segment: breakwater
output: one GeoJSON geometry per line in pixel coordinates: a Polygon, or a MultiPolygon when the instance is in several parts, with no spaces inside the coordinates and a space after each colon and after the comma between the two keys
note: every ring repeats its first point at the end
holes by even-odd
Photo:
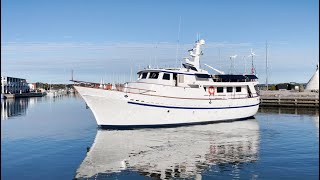
{"type": "Polygon", "coordinates": [[[260,93],[261,97],[260,102],[260,106],[264,107],[312,107],[319,108],[319,93],[315,92],[306,92],[286,91],[261,91],[260,93]]]}

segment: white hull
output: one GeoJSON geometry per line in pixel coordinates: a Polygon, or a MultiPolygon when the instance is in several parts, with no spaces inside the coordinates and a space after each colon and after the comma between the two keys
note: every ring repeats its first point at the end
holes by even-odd
{"type": "Polygon", "coordinates": [[[173,125],[194,124],[240,119],[253,116],[257,113],[259,106],[259,97],[250,98],[228,99],[224,99],[204,100],[163,97],[144,94],[132,94],[123,92],[84,87],[74,86],[83,98],[93,113],[99,126],[121,127],[134,126],[160,126],[164,125],[169,126],[173,125]]]}

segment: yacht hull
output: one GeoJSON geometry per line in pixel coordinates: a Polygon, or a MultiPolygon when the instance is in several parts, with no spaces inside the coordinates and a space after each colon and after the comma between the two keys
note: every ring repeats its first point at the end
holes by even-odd
{"type": "Polygon", "coordinates": [[[203,100],[185,99],[151,96],[144,94],[129,94],[124,92],[92,88],[77,86],[74,87],[77,90],[93,113],[99,126],[109,128],[151,127],[176,126],[184,125],[208,123],[214,122],[230,121],[252,117],[257,113],[259,106],[259,97],[238,99],[225,99],[221,100],[211,99],[203,100]]]}

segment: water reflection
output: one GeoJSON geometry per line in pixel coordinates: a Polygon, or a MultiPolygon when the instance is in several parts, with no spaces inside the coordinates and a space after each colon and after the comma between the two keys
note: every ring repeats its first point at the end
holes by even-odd
{"type": "Polygon", "coordinates": [[[70,94],[54,98],[46,97],[48,96],[40,97],[23,98],[9,99],[1,99],[1,120],[6,120],[12,117],[19,116],[23,116],[27,114],[28,107],[29,108],[30,108],[34,107],[37,103],[45,101],[52,102],[60,101],[61,100],[65,98],[81,98],[77,93],[75,94],[70,94]]]}
{"type": "Polygon", "coordinates": [[[29,98],[21,98],[17,99],[1,99],[1,120],[6,120],[10,117],[25,115],[30,102],[29,98]]]}
{"type": "Polygon", "coordinates": [[[306,115],[310,115],[319,116],[319,109],[317,108],[303,108],[281,107],[260,107],[258,112],[262,113],[275,114],[292,114],[301,115],[305,114],[306,115]]]}
{"type": "MultiPolygon", "coordinates": [[[[147,129],[120,131],[104,130],[98,130],[93,144],[83,161],[76,172],[76,179],[89,178],[102,178],[110,174],[123,171],[135,171],[142,175],[159,179],[182,178],[192,178],[201,179],[201,173],[207,169],[214,165],[221,166],[225,164],[235,164],[253,162],[257,160],[259,144],[259,126],[256,119],[248,119],[248,120],[226,123],[219,123],[206,125],[182,127],[178,128],[147,129]]],[[[239,172],[235,169],[234,173],[239,172]]]]}

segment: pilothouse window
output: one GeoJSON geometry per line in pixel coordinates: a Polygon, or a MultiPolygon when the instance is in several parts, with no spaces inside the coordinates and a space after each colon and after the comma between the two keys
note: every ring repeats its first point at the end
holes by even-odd
{"type": "Polygon", "coordinates": [[[233,92],[233,87],[227,87],[227,92],[233,92]]]}
{"type": "Polygon", "coordinates": [[[151,72],[149,76],[149,79],[158,79],[159,73],[160,72],[151,72]]]}
{"type": "Polygon", "coordinates": [[[163,79],[166,80],[170,80],[170,74],[166,73],[163,74],[163,79]]]}
{"type": "Polygon", "coordinates": [[[146,79],[148,73],[146,72],[144,73],[142,73],[142,75],[141,79],[146,79]]]}

